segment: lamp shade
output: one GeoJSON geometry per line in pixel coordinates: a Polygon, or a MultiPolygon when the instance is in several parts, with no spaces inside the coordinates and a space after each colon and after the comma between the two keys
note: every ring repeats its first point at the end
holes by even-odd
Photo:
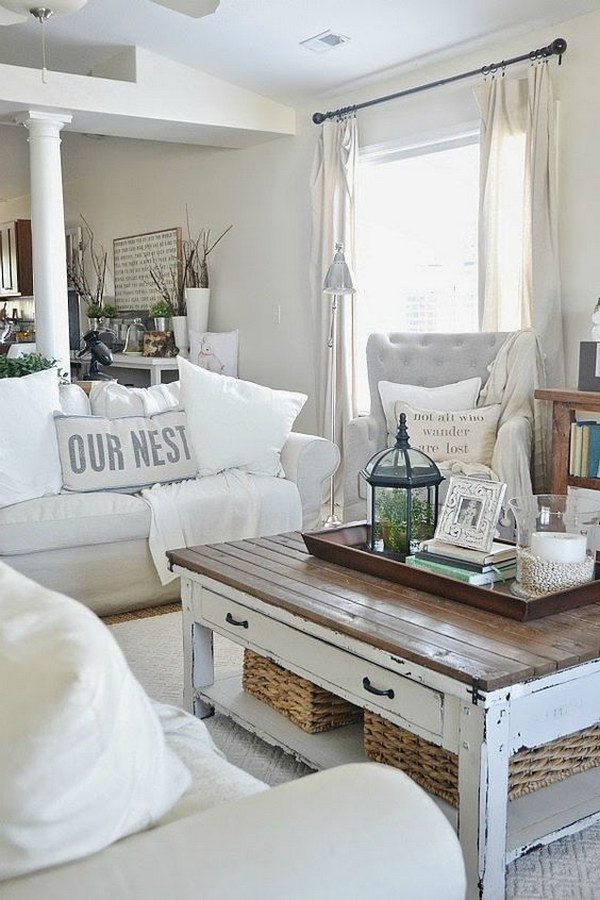
{"type": "Polygon", "coordinates": [[[329,268],[324,281],[323,288],[324,293],[337,295],[350,294],[355,293],[352,277],[344,255],[343,244],[337,242],[334,258],[329,268]]]}

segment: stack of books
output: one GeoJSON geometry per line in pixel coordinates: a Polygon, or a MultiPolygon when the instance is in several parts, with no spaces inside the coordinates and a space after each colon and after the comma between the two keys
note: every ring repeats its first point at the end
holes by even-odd
{"type": "Polygon", "coordinates": [[[598,477],[600,466],[600,424],[593,421],[579,421],[571,423],[570,436],[569,463],[569,474],[581,477],[598,477]]]}
{"type": "Polygon", "coordinates": [[[485,552],[459,547],[434,539],[422,544],[420,551],[406,558],[405,563],[411,566],[456,579],[474,585],[485,585],[514,578],[516,573],[516,550],[514,546],[494,541],[489,552],[485,552]]]}

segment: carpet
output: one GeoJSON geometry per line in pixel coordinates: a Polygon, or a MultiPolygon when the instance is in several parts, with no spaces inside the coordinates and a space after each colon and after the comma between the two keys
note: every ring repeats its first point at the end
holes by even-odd
{"type": "MultiPolygon", "coordinates": [[[[565,838],[530,854],[509,866],[507,874],[507,900],[598,900],[600,896],[600,825],[591,827],[576,835],[565,838]]],[[[182,701],[182,678],[183,666],[181,645],[180,612],[171,612],[164,615],[118,622],[109,626],[125,655],[134,673],[150,696],[160,701],[180,706],[182,701]]],[[[220,714],[205,720],[216,743],[231,762],[272,786],[309,774],[311,770],[280,750],[270,746],[220,714]]],[[[217,634],[215,640],[216,669],[220,675],[239,671],[241,665],[241,649],[217,634]]]]}

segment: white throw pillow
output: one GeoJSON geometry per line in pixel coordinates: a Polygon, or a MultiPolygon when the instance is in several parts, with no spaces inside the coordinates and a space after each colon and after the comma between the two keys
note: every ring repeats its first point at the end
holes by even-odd
{"type": "Polygon", "coordinates": [[[154,385],[147,388],[130,388],[115,381],[93,382],[90,394],[90,402],[92,415],[104,416],[110,418],[121,416],[144,416],[153,415],[180,406],[180,386],[178,381],[167,384],[154,385]]]}
{"type": "Polygon", "coordinates": [[[0,700],[2,736],[0,742],[0,880],[90,855],[132,833],[150,826],[169,810],[191,783],[188,770],[168,747],[152,704],[130,670],[108,628],[84,605],[40,586],[0,563],[0,700]]]}
{"type": "Polygon", "coordinates": [[[178,357],[181,386],[181,396],[187,417],[189,438],[196,457],[199,475],[212,475],[235,467],[250,473],[277,476],[283,474],[280,459],[280,453],[289,436],[294,422],[307,399],[304,394],[275,390],[249,382],[210,372],[178,357]]]}
{"type": "Polygon", "coordinates": [[[238,362],[239,334],[237,330],[223,333],[199,332],[190,329],[189,335],[190,341],[190,348],[189,361],[212,372],[234,377],[238,377],[238,362]]]}
{"type": "Polygon", "coordinates": [[[55,411],[60,410],[59,386],[56,368],[53,368],[19,378],[0,379],[0,480],[0,508],[60,491],[62,482],[56,435],[53,416],[55,411]]]}
{"type": "Polygon", "coordinates": [[[396,421],[403,411],[407,417],[407,426],[411,446],[420,449],[437,462],[453,459],[468,463],[478,463],[490,467],[496,441],[498,422],[501,409],[500,404],[469,409],[449,411],[441,410],[417,409],[403,403],[396,403],[396,421]]]}
{"type": "Polygon", "coordinates": [[[86,492],[110,489],[128,489],[181,480],[196,477],[197,466],[187,435],[187,421],[184,411],[175,409],[152,416],[121,416],[111,419],[101,416],[56,416],[55,420],[64,490],[86,492]]]}
{"type": "Polygon", "coordinates": [[[481,386],[481,378],[475,377],[458,382],[437,387],[429,388],[417,385],[402,384],[386,381],[381,381],[377,384],[386,420],[389,438],[395,438],[397,426],[397,420],[395,416],[395,404],[400,401],[420,409],[445,410],[462,410],[472,408],[476,406],[481,386]]]}

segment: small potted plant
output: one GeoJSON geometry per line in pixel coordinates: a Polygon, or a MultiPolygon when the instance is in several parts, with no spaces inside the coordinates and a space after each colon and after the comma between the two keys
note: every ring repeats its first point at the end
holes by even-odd
{"type": "MultiPolygon", "coordinates": [[[[407,546],[407,527],[408,523],[407,508],[407,494],[403,491],[381,491],[377,499],[378,524],[385,551],[394,554],[405,554],[407,546]]],[[[435,529],[435,513],[430,504],[417,496],[412,495],[411,500],[411,538],[420,542],[431,538],[435,529]]]]}
{"type": "MultiPolygon", "coordinates": [[[[20,357],[10,357],[6,354],[0,355],[0,378],[9,378],[22,377],[48,369],[56,367],[58,362],[54,359],[50,359],[38,353],[34,352],[20,357]]],[[[59,378],[63,381],[67,381],[64,373],[57,370],[59,378]]]]}
{"type": "Polygon", "coordinates": [[[173,315],[173,309],[171,304],[165,299],[161,299],[153,303],[149,309],[149,317],[154,320],[154,329],[158,332],[167,332],[167,319],[173,315]]]}
{"type": "Polygon", "coordinates": [[[115,320],[117,316],[117,309],[115,305],[108,303],[104,303],[103,308],[103,314],[105,321],[106,327],[115,330],[115,320]]]}
{"type": "Polygon", "coordinates": [[[86,307],[86,315],[88,319],[89,328],[97,331],[100,327],[100,320],[104,317],[104,312],[103,308],[100,304],[93,302],[86,307]]]}

